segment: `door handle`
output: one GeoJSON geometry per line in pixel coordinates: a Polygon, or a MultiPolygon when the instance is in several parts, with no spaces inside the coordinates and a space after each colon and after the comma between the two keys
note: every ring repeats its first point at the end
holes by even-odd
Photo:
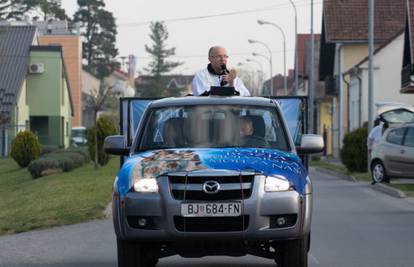
{"type": "Polygon", "coordinates": [[[403,149],[399,152],[402,154],[406,153],[405,152],[405,150],[403,149]]]}

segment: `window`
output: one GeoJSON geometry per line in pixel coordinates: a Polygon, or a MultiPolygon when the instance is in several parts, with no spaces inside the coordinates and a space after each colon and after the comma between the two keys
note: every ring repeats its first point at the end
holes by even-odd
{"type": "Polygon", "coordinates": [[[406,134],[404,144],[406,146],[414,147],[414,127],[409,127],[406,134]]]}
{"type": "Polygon", "coordinates": [[[381,117],[390,123],[407,123],[414,122],[414,113],[408,110],[404,109],[395,109],[397,110],[392,110],[381,114],[381,117]]]}
{"type": "Polygon", "coordinates": [[[279,115],[274,108],[255,106],[219,105],[199,105],[197,106],[171,107],[155,109],[150,112],[147,121],[138,150],[166,148],[203,147],[207,148],[228,147],[258,147],[278,149],[288,151],[290,146],[286,137],[286,133],[280,119],[279,115]]]}
{"type": "Polygon", "coordinates": [[[400,145],[402,145],[402,141],[406,128],[399,128],[397,129],[391,130],[387,136],[386,140],[390,143],[400,145]]]}

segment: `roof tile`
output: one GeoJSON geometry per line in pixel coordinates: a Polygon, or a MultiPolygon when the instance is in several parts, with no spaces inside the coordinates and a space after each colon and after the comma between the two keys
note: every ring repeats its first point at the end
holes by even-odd
{"type": "MultiPolygon", "coordinates": [[[[351,41],[368,41],[368,0],[324,0],[324,18],[326,33],[326,42],[351,41]]],[[[391,38],[404,27],[405,20],[406,0],[376,0],[374,7],[375,11],[374,22],[374,33],[376,42],[381,42],[386,41],[391,38]]]]}

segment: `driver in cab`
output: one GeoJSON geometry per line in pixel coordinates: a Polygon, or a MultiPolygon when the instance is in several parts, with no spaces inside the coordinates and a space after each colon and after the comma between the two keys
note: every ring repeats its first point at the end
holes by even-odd
{"type": "Polygon", "coordinates": [[[263,138],[259,136],[254,135],[254,127],[251,118],[247,117],[248,116],[244,116],[240,118],[240,132],[241,142],[240,142],[243,147],[269,147],[269,145],[267,141],[263,138]]]}

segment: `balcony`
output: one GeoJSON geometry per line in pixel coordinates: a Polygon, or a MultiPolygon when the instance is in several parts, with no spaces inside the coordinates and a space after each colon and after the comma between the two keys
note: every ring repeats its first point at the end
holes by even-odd
{"type": "Polygon", "coordinates": [[[339,79],[336,77],[331,76],[327,76],[325,79],[325,91],[326,95],[328,95],[335,96],[339,94],[339,79]]]}
{"type": "Polygon", "coordinates": [[[404,66],[401,72],[401,88],[400,93],[414,93],[414,65],[410,64],[405,66],[404,66]]]}

